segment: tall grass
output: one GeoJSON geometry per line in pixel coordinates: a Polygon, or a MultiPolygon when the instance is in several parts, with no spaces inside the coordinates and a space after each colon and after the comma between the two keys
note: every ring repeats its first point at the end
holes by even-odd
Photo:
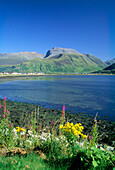
{"type": "MultiPolygon", "coordinates": [[[[84,128],[81,123],[74,124],[71,122],[65,122],[65,106],[63,106],[61,119],[55,122],[53,121],[48,125],[44,126],[40,120],[39,122],[39,107],[32,112],[29,118],[29,122],[22,127],[14,127],[12,122],[10,120],[10,111],[7,110],[6,105],[6,97],[5,97],[2,104],[0,104],[0,107],[3,111],[2,117],[0,123],[0,148],[2,154],[9,155],[15,154],[16,155],[25,155],[24,159],[18,156],[14,157],[8,157],[4,158],[3,156],[0,158],[1,166],[5,167],[10,169],[17,166],[17,169],[26,168],[30,167],[32,170],[32,161],[35,168],[46,168],[46,165],[48,165],[47,168],[60,169],[58,168],[73,169],[112,169],[115,165],[115,157],[114,153],[106,151],[107,146],[102,150],[98,148],[97,149],[98,143],[97,122],[96,117],[92,129],[91,136],[87,136],[84,132],[84,128]],[[42,154],[42,159],[41,156],[38,162],[38,157],[42,154]],[[3,148],[5,148],[5,153],[3,152],[3,148]],[[4,163],[5,160],[8,163],[4,163]],[[33,154],[28,154],[31,152],[33,154]]],[[[44,119],[45,121],[45,116],[44,119]]]]}

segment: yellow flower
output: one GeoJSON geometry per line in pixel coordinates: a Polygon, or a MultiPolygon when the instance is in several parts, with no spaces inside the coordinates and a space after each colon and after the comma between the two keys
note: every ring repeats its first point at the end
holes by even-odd
{"type": "Polygon", "coordinates": [[[84,139],[87,138],[87,135],[84,135],[83,137],[84,139]]]}
{"type": "Polygon", "coordinates": [[[76,131],[76,128],[73,126],[71,129],[74,131],[76,131]]]}
{"type": "Polygon", "coordinates": [[[18,132],[23,131],[27,131],[25,129],[18,127],[16,127],[16,131],[18,132]]]}
{"type": "Polygon", "coordinates": [[[81,135],[83,138],[83,139],[87,138],[87,136],[83,134],[81,135]]]}
{"type": "Polygon", "coordinates": [[[73,126],[73,123],[70,123],[71,126],[73,126]]]}
{"type": "Polygon", "coordinates": [[[61,125],[60,124],[59,129],[62,129],[63,127],[63,125],[61,125]]]}
{"type": "Polygon", "coordinates": [[[76,137],[78,135],[78,131],[75,131],[74,134],[76,137]]]}
{"type": "Polygon", "coordinates": [[[16,131],[19,132],[20,132],[20,127],[16,127],[16,131]]]}
{"type": "Polygon", "coordinates": [[[25,129],[21,128],[20,127],[20,131],[27,131],[25,129]]]}

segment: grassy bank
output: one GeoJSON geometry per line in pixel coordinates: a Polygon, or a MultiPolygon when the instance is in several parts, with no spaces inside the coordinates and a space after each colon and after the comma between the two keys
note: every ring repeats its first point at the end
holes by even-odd
{"type": "MultiPolygon", "coordinates": [[[[104,148],[99,145],[99,140],[101,143],[99,132],[100,134],[99,126],[103,123],[106,128],[107,125],[114,127],[112,123],[104,122],[97,121],[97,116],[94,118],[80,113],[76,115],[65,112],[65,106],[63,106],[62,112],[57,110],[49,109],[34,105],[26,103],[19,103],[10,101],[6,101],[6,96],[4,100],[0,100],[0,112],[1,116],[0,123],[0,168],[5,169],[55,169],[71,169],[69,170],[78,169],[112,169],[115,165],[115,156],[113,151],[113,147],[108,146],[104,144],[104,148]]],[[[104,119],[100,121],[105,121],[104,119]]]]}
{"type": "MultiPolygon", "coordinates": [[[[10,118],[15,127],[17,126],[24,127],[27,129],[29,128],[29,124],[31,117],[31,113],[33,112],[37,112],[39,115],[39,123],[42,124],[42,128],[44,126],[50,125],[51,123],[51,121],[53,121],[59,125],[59,121],[62,113],[62,111],[58,110],[56,110],[35,105],[36,104],[30,104],[26,102],[15,102],[8,100],[6,101],[7,105],[7,108],[10,112],[10,118]]],[[[103,143],[107,144],[112,145],[112,141],[114,141],[115,137],[115,123],[113,122],[109,122],[105,119],[101,119],[98,117],[97,116],[98,121],[98,125],[99,143],[103,143]]],[[[77,123],[81,122],[83,124],[85,133],[88,134],[90,134],[93,124],[94,118],[93,116],[82,113],[74,114],[67,112],[66,112],[65,116],[66,122],[73,122],[74,124],[77,123]]],[[[3,103],[3,99],[0,99],[0,103],[3,103]]],[[[2,110],[0,110],[0,115],[2,115],[2,110]]]]}

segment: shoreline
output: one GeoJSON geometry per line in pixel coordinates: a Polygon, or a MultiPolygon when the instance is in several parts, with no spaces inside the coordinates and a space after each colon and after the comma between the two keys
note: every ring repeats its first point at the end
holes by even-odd
{"type": "MultiPolygon", "coordinates": [[[[45,108],[45,107],[34,104],[32,104],[25,102],[19,102],[8,100],[6,100],[6,107],[10,112],[10,117],[12,122],[15,126],[26,127],[27,130],[28,123],[31,115],[31,112],[35,112],[39,113],[39,121],[41,122],[42,126],[51,124],[51,121],[58,122],[57,124],[59,125],[61,116],[62,115],[62,111],[49,108],[45,108]]],[[[99,119],[99,117],[97,117],[99,138],[99,143],[103,143],[107,144],[112,145],[112,141],[114,141],[115,129],[114,124],[115,126],[115,122],[110,122],[104,119],[99,119]]],[[[65,111],[65,120],[70,122],[77,123],[81,123],[84,127],[84,133],[90,135],[91,130],[94,123],[94,117],[83,113],[74,114],[69,112],[65,111]]],[[[2,113],[3,107],[0,110],[0,114],[2,117],[3,111],[2,113]]],[[[3,106],[3,99],[0,99],[0,102],[2,106],[3,106]]]]}
{"type": "Polygon", "coordinates": [[[9,74],[5,75],[0,75],[0,79],[4,78],[2,79],[7,78],[16,78],[20,77],[22,78],[25,77],[23,78],[30,77],[35,77],[48,76],[78,76],[76,75],[80,76],[78,75],[83,76],[87,76],[85,75],[89,76],[94,75],[95,76],[99,76],[97,75],[101,76],[106,75],[114,76],[115,74],[93,74],[89,73],[87,74],[46,74],[40,75],[34,74],[30,75],[24,74],[26,75],[21,74],[23,75],[13,75],[9,74]]]}

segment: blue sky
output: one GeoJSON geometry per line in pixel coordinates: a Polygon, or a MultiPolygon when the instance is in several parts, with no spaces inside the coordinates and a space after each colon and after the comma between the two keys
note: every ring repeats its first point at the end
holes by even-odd
{"type": "Polygon", "coordinates": [[[104,61],[110,59],[115,58],[115,0],[75,0],[14,0],[0,0],[0,53],[22,52],[27,51],[31,52],[32,51],[45,54],[50,48],[57,47],[72,48],[82,53],[87,53],[92,54],[98,57],[104,61]]]}

